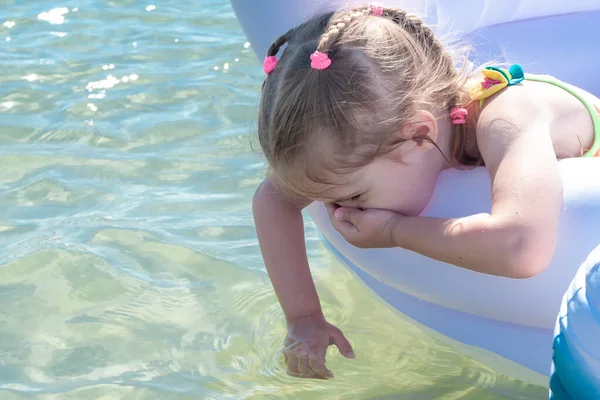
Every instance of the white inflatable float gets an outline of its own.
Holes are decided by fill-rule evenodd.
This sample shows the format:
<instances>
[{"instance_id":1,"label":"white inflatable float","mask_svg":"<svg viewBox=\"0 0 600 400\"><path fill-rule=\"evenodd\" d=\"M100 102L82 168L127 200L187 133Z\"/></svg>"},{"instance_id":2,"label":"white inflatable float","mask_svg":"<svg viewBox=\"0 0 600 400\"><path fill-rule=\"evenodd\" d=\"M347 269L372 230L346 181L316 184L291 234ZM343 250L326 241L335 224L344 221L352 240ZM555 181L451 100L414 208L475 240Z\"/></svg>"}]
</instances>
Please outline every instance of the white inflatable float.
<instances>
[{"instance_id":1,"label":"white inflatable float","mask_svg":"<svg viewBox=\"0 0 600 400\"><path fill-rule=\"evenodd\" d=\"M548 269L534 279L518 280L484 275L439 262L402 249L358 249L347 243L332 227L322 204L315 203L309 207L309 212L330 248L378 295L405 315L459 342L486 350L485 363L521 379L539 382L550 374L553 354L553 331L563 297L580 266L600 241L600 159L579 159L560 160L559 165L564 183L564 204L556 253ZM468 38L476 50L473 54L481 61L487 59L520 63L527 72L553 75L597 95L600 89L600 0L495 0L388 0L377 4L400 7L417 13L440 33L451 30ZM336 0L262 0L259 4L245 0L232 0L233 7L259 59L263 59L267 48L276 37L315 13L336 9L352 2ZM458 217L491 210L490 179L484 167L470 171L447 170L441 175L433 197L422 215L441 217ZM588 356L600 361L600 328L596 328L595 354ZM573 338L578 336L571 330L557 325L557 333L566 329ZM585 330L585 322L580 322L577 328ZM577 282L586 284L584 277Z\"/></svg>"}]
</instances>

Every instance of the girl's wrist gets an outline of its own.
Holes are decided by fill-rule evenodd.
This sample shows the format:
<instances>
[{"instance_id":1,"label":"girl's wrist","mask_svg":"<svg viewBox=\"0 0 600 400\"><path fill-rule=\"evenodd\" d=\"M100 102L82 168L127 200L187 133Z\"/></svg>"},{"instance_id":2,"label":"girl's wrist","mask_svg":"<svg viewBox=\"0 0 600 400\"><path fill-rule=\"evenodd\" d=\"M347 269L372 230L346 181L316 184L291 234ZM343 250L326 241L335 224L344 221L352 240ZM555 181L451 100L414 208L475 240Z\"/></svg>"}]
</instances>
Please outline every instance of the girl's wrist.
<instances>
[{"instance_id":1,"label":"girl's wrist","mask_svg":"<svg viewBox=\"0 0 600 400\"><path fill-rule=\"evenodd\" d=\"M411 217L407 217L399 215L394 218L391 229L391 234L392 242L394 247L406 248L407 242L407 237L406 233L407 227L407 223Z\"/></svg>"},{"instance_id":2,"label":"girl's wrist","mask_svg":"<svg viewBox=\"0 0 600 400\"><path fill-rule=\"evenodd\" d=\"M310 310L304 310L300 312L292 314L286 314L285 316L287 325L290 326L296 323L300 320L309 318L312 319L320 319L325 320L324 315L320 306L316 309Z\"/></svg>"}]
</instances>

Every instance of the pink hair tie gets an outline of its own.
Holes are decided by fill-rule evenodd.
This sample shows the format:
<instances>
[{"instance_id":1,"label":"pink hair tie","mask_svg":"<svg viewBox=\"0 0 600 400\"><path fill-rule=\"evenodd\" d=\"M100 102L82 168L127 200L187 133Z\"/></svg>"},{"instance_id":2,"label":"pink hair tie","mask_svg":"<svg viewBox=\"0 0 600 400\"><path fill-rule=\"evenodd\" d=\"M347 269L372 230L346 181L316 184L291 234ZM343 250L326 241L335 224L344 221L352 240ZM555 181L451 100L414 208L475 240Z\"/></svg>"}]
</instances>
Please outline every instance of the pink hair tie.
<instances>
[{"instance_id":1,"label":"pink hair tie","mask_svg":"<svg viewBox=\"0 0 600 400\"><path fill-rule=\"evenodd\" d=\"M370 5L372 15L381 17L382 15L383 17L383 7L380 6Z\"/></svg>"},{"instance_id":2,"label":"pink hair tie","mask_svg":"<svg viewBox=\"0 0 600 400\"><path fill-rule=\"evenodd\" d=\"M456 125L457 124L466 124L468 112L465 108L455 107L451 109L450 116L452 119L452 123Z\"/></svg>"},{"instance_id":3,"label":"pink hair tie","mask_svg":"<svg viewBox=\"0 0 600 400\"><path fill-rule=\"evenodd\" d=\"M275 68L278 62L276 56L268 56L264 58L263 66L263 70L266 74L270 74Z\"/></svg>"},{"instance_id":4,"label":"pink hair tie","mask_svg":"<svg viewBox=\"0 0 600 400\"><path fill-rule=\"evenodd\" d=\"M481 85L484 89L488 89L493 86L501 83L502 82L498 80L494 80L490 78L486 77L482 83L481 81Z\"/></svg>"},{"instance_id":5,"label":"pink hair tie","mask_svg":"<svg viewBox=\"0 0 600 400\"><path fill-rule=\"evenodd\" d=\"M318 51L313 52L310 57L311 61L311 67L314 69L322 70L328 68L331 64L331 60L326 53L322 53Z\"/></svg>"}]
</instances>

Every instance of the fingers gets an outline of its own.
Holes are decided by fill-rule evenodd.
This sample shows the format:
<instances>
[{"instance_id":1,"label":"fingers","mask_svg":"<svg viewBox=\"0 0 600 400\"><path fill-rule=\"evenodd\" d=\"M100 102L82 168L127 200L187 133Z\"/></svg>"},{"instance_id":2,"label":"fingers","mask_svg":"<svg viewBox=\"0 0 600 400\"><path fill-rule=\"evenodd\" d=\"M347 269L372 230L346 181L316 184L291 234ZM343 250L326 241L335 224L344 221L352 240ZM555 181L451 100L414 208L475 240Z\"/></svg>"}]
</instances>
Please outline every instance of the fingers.
<instances>
[{"instance_id":1,"label":"fingers","mask_svg":"<svg viewBox=\"0 0 600 400\"><path fill-rule=\"evenodd\" d=\"M330 219L335 220L342 222L348 222L353 223L352 219L355 218L357 210L352 208L341 206L331 203L326 203L325 205L330 218Z\"/></svg>"},{"instance_id":2,"label":"fingers","mask_svg":"<svg viewBox=\"0 0 600 400\"><path fill-rule=\"evenodd\" d=\"M353 225L359 225L359 219L361 214L361 210L350 208L344 207L340 207L334 211L334 218L340 221L349 223Z\"/></svg>"},{"instance_id":3,"label":"fingers","mask_svg":"<svg viewBox=\"0 0 600 400\"><path fill-rule=\"evenodd\" d=\"M287 336L284 343L285 347L283 352L287 369L288 375L302 378L325 379L333 378L333 374L326 366L326 350L329 345L336 345L342 355L348 358L355 358L352 347L341 331L329 323L320 333L321 340L309 339L311 340L300 340Z\"/></svg>"},{"instance_id":4,"label":"fingers","mask_svg":"<svg viewBox=\"0 0 600 400\"><path fill-rule=\"evenodd\" d=\"M284 359L287 366L287 374L292 376L299 377L300 375L298 365L298 361L296 353L298 347L294 340L287 335L284 341L284 350L283 348Z\"/></svg>"},{"instance_id":5,"label":"fingers","mask_svg":"<svg viewBox=\"0 0 600 400\"><path fill-rule=\"evenodd\" d=\"M341 220L336 216L341 210L351 210L349 209L344 209L334 205L330 204L326 204L327 209L331 223L338 232L345 236L355 235L359 231L353 224L352 222Z\"/></svg>"},{"instance_id":6,"label":"fingers","mask_svg":"<svg viewBox=\"0 0 600 400\"><path fill-rule=\"evenodd\" d=\"M333 377L333 373L325 367L325 349L308 354L297 354L297 352L288 348L284 352L284 359L287 366L287 374L294 377L320 379L327 379Z\"/></svg>"},{"instance_id":7,"label":"fingers","mask_svg":"<svg viewBox=\"0 0 600 400\"><path fill-rule=\"evenodd\" d=\"M315 373L326 379L334 377L333 373L325 366L326 361L325 360L325 354L324 350L315 354L311 354L308 359L310 367Z\"/></svg>"},{"instance_id":8,"label":"fingers","mask_svg":"<svg viewBox=\"0 0 600 400\"><path fill-rule=\"evenodd\" d=\"M350 209L346 208L339 208L335 210L334 215L335 218L341 221L346 221L350 222L351 220L351 213Z\"/></svg>"},{"instance_id":9,"label":"fingers","mask_svg":"<svg viewBox=\"0 0 600 400\"><path fill-rule=\"evenodd\" d=\"M326 379L333 377L333 374L322 364L317 363L308 357L302 357L294 355L288 355L286 358L286 363L288 367L287 372L288 375L301 378Z\"/></svg>"},{"instance_id":10,"label":"fingers","mask_svg":"<svg viewBox=\"0 0 600 400\"><path fill-rule=\"evenodd\" d=\"M335 219L334 212L335 214L336 209L338 209L340 207L335 204L331 203L325 203L325 206L329 215L330 219Z\"/></svg>"},{"instance_id":11,"label":"fingers","mask_svg":"<svg viewBox=\"0 0 600 400\"><path fill-rule=\"evenodd\" d=\"M287 373L292 376L299 377L301 374L299 369L298 360L297 356L294 354L284 354L285 359L287 367Z\"/></svg>"},{"instance_id":12,"label":"fingers","mask_svg":"<svg viewBox=\"0 0 600 400\"><path fill-rule=\"evenodd\" d=\"M354 353L351 345L347 339L342 332L338 330L331 331L331 337L333 342L344 357L351 358L356 358Z\"/></svg>"},{"instance_id":13,"label":"fingers","mask_svg":"<svg viewBox=\"0 0 600 400\"><path fill-rule=\"evenodd\" d=\"M363 210L355 208L338 206L336 205L328 204L327 209L330 219L334 225L337 225L353 232L357 232L360 230L356 227L360 226Z\"/></svg>"},{"instance_id":14,"label":"fingers","mask_svg":"<svg viewBox=\"0 0 600 400\"><path fill-rule=\"evenodd\" d=\"M292 339L288 337L285 341L285 347L283 351L285 362L287 366L287 374L291 376L302 378L321 378L321 376L311 368L309 361L309 355L303 351L300 345Z\"/></svg>"},{"instance_id":15,"label":"fingers","mask_svg":"<svg viewBox=\"0 0 600 400\"><path fill-rule=\"evenodd\" d=\"M303 378L322 379L328 379L333 377L333 373L325 367L325 357L314 354L311 354L307 356L298 356L298 368L300 372L299 377Z\"/></svg>"},{"instance_id":16,"label":"fingers","mask_svg":"<svg viewBox=\"0 0 600 400\"><path fill-rule=\"evenodd\" d=\"M298 357L298 368L302 377L309 377L314 374L309 364L308 357Z\"/></svg>"}]
</instances>

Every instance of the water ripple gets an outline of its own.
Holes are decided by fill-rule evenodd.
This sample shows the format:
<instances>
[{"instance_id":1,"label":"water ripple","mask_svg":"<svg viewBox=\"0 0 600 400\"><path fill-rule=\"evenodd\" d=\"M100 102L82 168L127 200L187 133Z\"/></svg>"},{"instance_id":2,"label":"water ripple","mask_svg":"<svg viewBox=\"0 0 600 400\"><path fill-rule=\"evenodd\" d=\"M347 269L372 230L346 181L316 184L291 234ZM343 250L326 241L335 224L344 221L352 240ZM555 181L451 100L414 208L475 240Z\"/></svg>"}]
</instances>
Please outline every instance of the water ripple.
<instances>
[{"instance_id":1,"label":"water ripple","mask_svg":"<svg viewBox=\"0 0 600 400\"><path fill-rule=\"evenodd\" d=\"M430 398L459 399L542 398L546 389L508 379L472 361L446 342L381 304L324 250L313 223L306 221L308 253L325 313L352 340L358 359L346 360L330 347L327 363L337 377L328 382L300 380L287 375L281 352L285 332L284 319L261 259L251 212L252 195L264 172L263 162L249 146L256 129L256 113L263 74L227 0L180 1L86 0L65 3L8 0L0 12L0 190L0 398L7 399L203 399L315 399Z\"/></svg>"}]
</instances>

